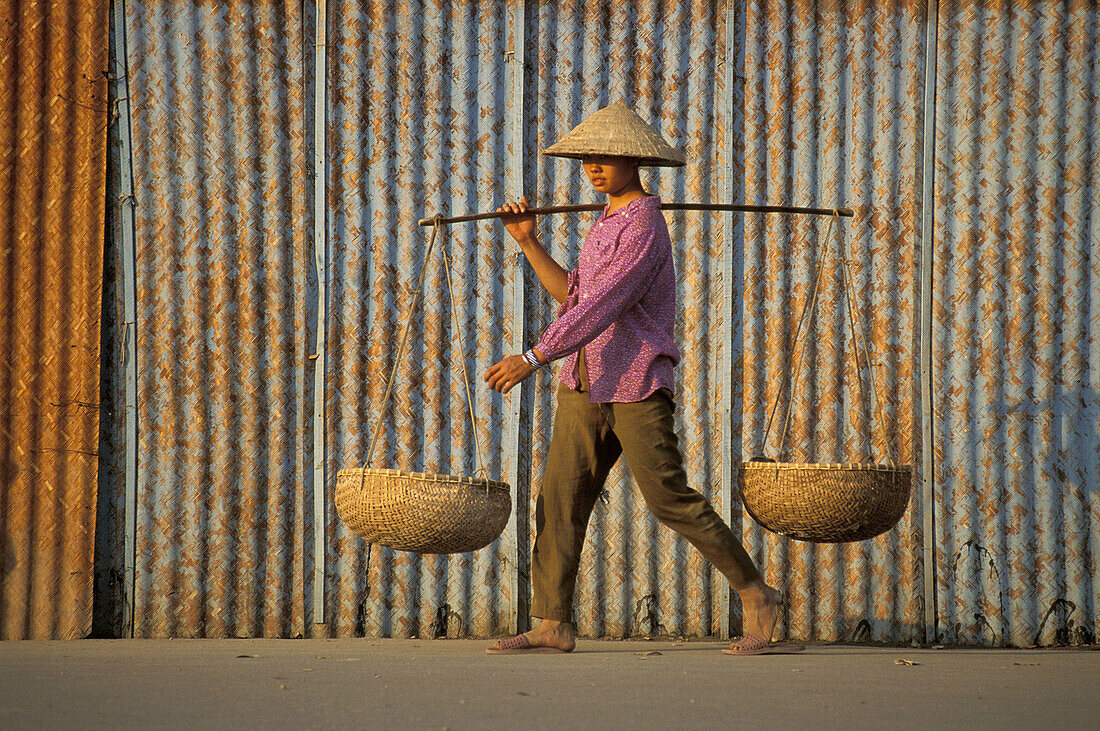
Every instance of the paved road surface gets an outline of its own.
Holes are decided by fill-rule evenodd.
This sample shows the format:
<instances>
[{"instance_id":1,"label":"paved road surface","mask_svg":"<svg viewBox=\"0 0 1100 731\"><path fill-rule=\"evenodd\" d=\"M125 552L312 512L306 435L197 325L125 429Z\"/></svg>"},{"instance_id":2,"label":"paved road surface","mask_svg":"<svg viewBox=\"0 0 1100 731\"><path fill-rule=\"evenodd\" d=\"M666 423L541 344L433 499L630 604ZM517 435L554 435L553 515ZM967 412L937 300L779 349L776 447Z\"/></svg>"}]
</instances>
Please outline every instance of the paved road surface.
<instances>
[{"instance_id":1,"label":"paved road surface","mask_svg":"<svg viewBox=\"0 0 1100 731\"><path fill-rule=\"evenodd\" d=\"M484 654L485 640L111 640L0 643L0 728L163 727L200 728L598 728L882 728L1100 728L1100 652L1089 650L981 650L811 646L802 654L737 658L720 654L718 642L581 641L572 655L491 657Z\"/></svg>"}]
</instances>

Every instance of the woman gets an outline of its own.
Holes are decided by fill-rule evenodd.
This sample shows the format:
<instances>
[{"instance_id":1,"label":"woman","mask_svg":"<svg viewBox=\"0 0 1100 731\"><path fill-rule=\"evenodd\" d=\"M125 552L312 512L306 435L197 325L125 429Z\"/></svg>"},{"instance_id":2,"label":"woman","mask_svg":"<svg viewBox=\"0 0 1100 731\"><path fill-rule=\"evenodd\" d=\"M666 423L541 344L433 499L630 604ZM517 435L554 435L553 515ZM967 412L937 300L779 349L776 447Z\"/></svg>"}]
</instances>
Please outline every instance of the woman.
<instances>
[{"instance_id":1,"label":"woman","mask_svg":"<svg viewBox=\"0 0 1100 731\"><path fill-rule=\"evenodd\" d=\"M672 419L675 408L673 369L680 359L674 338L675 278L669 235L659 199L645 191L638 176L640 165L683 165L683 156L621 101L593 114L544 154L580 158L591 184L608 199L606 209L584 239L577 267L568 273L541 246L525 197L501 207L506 228L521 248L545 288L561 304L556 317L530 351L500 360L484 376L490 387L504 394L549 362L563 359L554 427L541 490L535 505L536 537L532 559L532 614L542 622L528 633L499 641L486 651L491 654L570 652L576 645L572 618L573 595L586 528L593 506L615 461L623 455L648 507L660 522L685 536L727 579L743 601L744 637L724 651L730 654L758 654L783 650L769 642L779 615L780 593L766 584L745 549L702 494L688 487Z\"/></svg>"}]
</instances>

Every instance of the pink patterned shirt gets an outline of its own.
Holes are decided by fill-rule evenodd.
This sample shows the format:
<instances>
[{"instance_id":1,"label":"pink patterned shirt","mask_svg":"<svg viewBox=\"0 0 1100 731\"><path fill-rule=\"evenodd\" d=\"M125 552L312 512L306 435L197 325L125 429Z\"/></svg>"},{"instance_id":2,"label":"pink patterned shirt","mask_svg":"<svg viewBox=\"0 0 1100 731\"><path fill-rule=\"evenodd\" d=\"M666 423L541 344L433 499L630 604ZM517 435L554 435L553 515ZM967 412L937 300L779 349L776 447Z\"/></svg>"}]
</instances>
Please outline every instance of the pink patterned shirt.
<instances>
[{"instance_id":1,"label":"pink patterned shirt","mask_svg":"<svg viewBox=\"0 0 1100 731\"><path fill-rule=\"evenodd\" d=\"M673 336L676 307L675 276L669 234L658 197L650 196L636 199L613 213L604 212L587 234L575 269L569 272L567 297L535 348L550 361L565 358L559 380L571 389L578 390L577 352L584 347L592 402L639 402L661 388L674 389L673 369L681 357Z\"/></svg>"}]
</instances>

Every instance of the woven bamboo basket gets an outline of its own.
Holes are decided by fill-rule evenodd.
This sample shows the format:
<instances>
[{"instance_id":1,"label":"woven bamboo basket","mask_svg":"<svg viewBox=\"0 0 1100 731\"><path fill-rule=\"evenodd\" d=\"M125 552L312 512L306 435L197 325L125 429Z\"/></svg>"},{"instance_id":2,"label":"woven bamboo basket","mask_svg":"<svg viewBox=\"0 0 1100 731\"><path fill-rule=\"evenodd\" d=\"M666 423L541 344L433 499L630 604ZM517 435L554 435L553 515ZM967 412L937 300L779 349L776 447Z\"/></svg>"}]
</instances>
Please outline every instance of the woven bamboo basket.
<instances>
[{"instance_id":1,"label":"woven bamboo basket","mask_svg":"<svg viewBox=\"0 0 1100 731\"><path fill-rule=\"evenodd\" d=\"M903 516L908 506L913 479L912 466L888 462L806 463L758 458L739 465L738 485L745 509L760 524L769 531L799 540L824 543L843 543L870 539L891 529ZM870 392L875 420L885 427L874 375L874 363L869 357L866 339L857 324L851 278L841 241L840 273L848 320L856 347L856 370L861 377L860 356L870 375ZM825 262L828 255L835 216L830 221L811 286L809 298L799 317L793 340L797 353L790 379L790 392L779 445L785 444L788 438L791 413L795 399L794 375L799 372L804 350L800 339L806 319L816 303ZM764 443L768 445L779 396L777 391L765 428ZM867 432L868 452L886 454L886 448L876 450L873 429ZM862 393L863 380L860 376L859 385Z\"/></svg>"},{"instance_id":2,"label":"woven bamboo basket","mask_svg":"<svg viewBox=\"0 0 1100 731\"><path fill-rule=\"evenodd\" d=\"M477 550L489 544L501 534L511 512L510 490L507 484L483 479L385 469L353 468L338 471L335 504L340 518L355 532L367 542L395 549L430 554L464 553Z\"/></svg>"},{"instance_id":3,"label":"woven bamboo basket","mask_svg":"<svg viewBox=\"0 0 1100 731\"><path fill-rule=\"evenodd\" d=\"M339 470L337 476L335 504L339 517L365 541L398 550L429 554L465 553L477 550L493 542L502 532L511 513L510 489L506 483L488 479L482 455L469 376L463 356L460 361L470 415L480 477L465 477L372 467L381 432L377 426L369 447L366 466ZM394 363L386 383L382 403L388 403L399 364L408 339L411 319L421 299L426 268L422 268L412 301L407 312ZM447 253L443 251L444 270L453 313L459 353L464 353ZM425 262L430 258L441 227L438 217L425 256Z\"/></svg>"},{"instance_id":4,"label":"woven bamboo basket","mask_svg":"<svg viewBox=\"0 0 1100 731\"><path fill-rule=\"evenodd\" d=\"M838 543L870 539L892 528L903 516L909 503L912 481L911 466L857 463L839 464L754 461L740 464L739 485L744 507L755 520L768 530L795 539L813 542Z\"/></svg>"}]
</instances>

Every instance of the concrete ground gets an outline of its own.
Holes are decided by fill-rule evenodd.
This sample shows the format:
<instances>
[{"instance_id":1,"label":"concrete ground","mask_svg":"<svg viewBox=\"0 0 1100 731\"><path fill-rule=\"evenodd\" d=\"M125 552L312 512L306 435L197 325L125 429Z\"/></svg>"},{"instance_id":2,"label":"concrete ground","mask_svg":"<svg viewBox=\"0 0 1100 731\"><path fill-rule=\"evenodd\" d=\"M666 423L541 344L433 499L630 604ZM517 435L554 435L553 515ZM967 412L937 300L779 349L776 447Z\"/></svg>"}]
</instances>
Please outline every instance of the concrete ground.
<instances>
[{"instance_id":1,"label":"concrete ground","mask_svg":"<svg viewBox=\"0 0 1100 731\"><path fill-rule=\"evenodd\" d=\"M482 640L354 640L108 640L0 643L0 728L276 728L299 727L352 728L740 728L749 727L878 728L883 727L1100 728L1100 652L1085 650L984 650L811 646L798 655L725 657L718 642L581 641L570 655L486 656Z\"/></svg>"}]
</instances>

